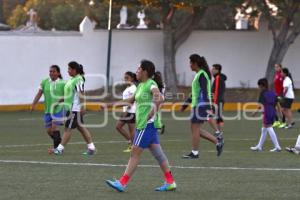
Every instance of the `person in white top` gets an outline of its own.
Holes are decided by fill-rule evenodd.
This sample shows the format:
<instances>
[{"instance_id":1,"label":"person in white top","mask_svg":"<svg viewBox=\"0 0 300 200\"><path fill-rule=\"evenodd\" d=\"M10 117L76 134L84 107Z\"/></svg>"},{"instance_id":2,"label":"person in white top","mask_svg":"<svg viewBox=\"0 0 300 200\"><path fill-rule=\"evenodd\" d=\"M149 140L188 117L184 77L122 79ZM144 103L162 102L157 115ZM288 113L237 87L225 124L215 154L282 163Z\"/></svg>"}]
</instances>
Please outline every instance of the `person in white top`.
<instances>
[{"instance_id":1,"label":"person in white top","mask_svg":"<svg viewBox=\"0 0 300 200\"><path fill-rule=\"evenodd\" d=\"M295 96L294 91L293 81L292 81L290 73L288 69L287 68L283 68L281 74L283 78L283 99L281 103L281 106L283 110L283 112L287 120L287 126L286 124L285 128L292 128L294 124L291 110L292 104L294 100Z\"/></svg>"},{"instance_id":2,"label":"person in white top","mask_svg":"<svg viewBox=\"0 0 300 200\"><path fill-rule=\"evenodd\" d=\"M123 112L119 120L117 121L116 126L116 130L127 140L129 145L127 149L124 150L124 152L131 152L131 145L134 138L135 128L135 113L136 107L135 103L131 104L133 105L123 106ZM124 80L126 85L126 89L123 92L123 99L128 99L132 97L135 93L137 88L135 84L137 83L136 74L132 72L129 71L124 74ZM126 123L128 127L128 131L123 128Z\"/></svg>"}]
</instances>

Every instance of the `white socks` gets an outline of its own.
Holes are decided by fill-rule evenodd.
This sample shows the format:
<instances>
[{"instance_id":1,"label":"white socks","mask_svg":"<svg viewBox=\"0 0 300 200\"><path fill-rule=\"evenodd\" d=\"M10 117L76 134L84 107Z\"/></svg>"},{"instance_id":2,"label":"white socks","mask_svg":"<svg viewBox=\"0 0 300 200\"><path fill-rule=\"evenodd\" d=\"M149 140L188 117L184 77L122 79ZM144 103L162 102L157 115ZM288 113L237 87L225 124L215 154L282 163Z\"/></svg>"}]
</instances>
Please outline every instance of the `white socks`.
<instances>
[{"instance_id":1,"label":"white socks","mask_svg":"<svg viewBox=\"0 0 300 200\"><path fill-rule=\"evenodd\" d=\"M281 149L281 148L278 141L276 134L273 128L274 127L270 127L268 128L262 127L261 136L259 142L257 146L258 147L262 149L264 143L266 139L267 133L269 133L269 135L273 144L276 149ZM300 146L300 139L298 136L299 142L299 148Z\"/></svg>"},{"instance_id":2,"label":"white socks","mask_svg":"<svg viewBox=\"0 0 300 200\"><path fill-rule=\"evenodd\" d=\"M267 128L268 131L271 139L275 148L277 149L281 149L281 148L278 141L276 134L273 128L274 127L271 127Z\"/></svg>"},{"instance_id":3,"label":"white socks","mask_svg":"<svg viewBox=\"0 0 300 200\"><path fill-rule=\"evenodd\" d=\"M196 151L192 150L192 152L194 155L198 155L199 151Z\"/></svg>"},{"instance_id":4,"label":"white socks","mask_svg":"<svg viewBox=\"0 0 300 200\"><path fill-rule=\"evenodd\" d=\"M93 150L95 150L96 149L94 143L89 143L91 144L87 144L88 149Z\"/></svg>"},{"instance_id":5,"label":"white socks","mask_svg":"<svg viewBox=\"0 0 300 200\"><path fill-rule=\"evenodd\" d=\"M298 135L297 141L295 147L295 148L300 149L300 135Z\"/></svg>"},{"instance_id":6,"label":"white socks","mask_svg":"<svg viewBox=\"0 0 300 200\"><path fill-rule=\"evenodd\" d=\"M59 144L57 148L57 150L61 151L64 150L64 146L60 144Z\"/></svg>"},{"instance_id":7,"label":"white socks","mask_svg":"<svg viewBox=\"0 0 300 200\"><path fill-rule=\"evenodd\" d=\"M267 128L262 127L261 134L261 136L259 142L257 146L257 148L258 146L261 150L266 139L267 132Z\"/></svg>"}]
</instances>

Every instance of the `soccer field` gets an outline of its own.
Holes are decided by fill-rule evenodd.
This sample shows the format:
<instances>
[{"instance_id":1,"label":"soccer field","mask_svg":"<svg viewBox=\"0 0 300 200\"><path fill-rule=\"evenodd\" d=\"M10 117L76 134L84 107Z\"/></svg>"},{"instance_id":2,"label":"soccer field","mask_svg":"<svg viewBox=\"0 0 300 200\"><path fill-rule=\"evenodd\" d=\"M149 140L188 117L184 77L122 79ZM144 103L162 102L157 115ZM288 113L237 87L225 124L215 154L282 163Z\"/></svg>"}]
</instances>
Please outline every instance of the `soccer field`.
<instances>
[{"instance_id":1,"label":"soccer field","mask_svg":"<svg viewBox=\"0 0 300 200\"><path fill-rule=\"evenodd\" d=\"M195 160L184 160L180 157L191 150L189 121L175 121L168 112L163 114L163 120L166 125L166 133L160 137L163 148L172 166L172 171L176 180L178 188L175 192L161 193L155 192L154 188L161 185L163 180L161 172L152 156L146 151L142 157L140 164L125 193L118 193L107 186L104 181L113 178L120 178L128 161L129 154L121 152L127 145L121 136L114 129L115 120L109 115L107 126L100 128L89 128L98 150L96 155L88 157L80 154L87 148L79 133L74 131L73 136L63 155L61 156L48 155L47 150L52 144L43 127L42 113L34 113L19 112L15 113L0 113L0 200L33 199L69 200L74 199L166 199L170 200L197 199L209 200L214 199L239 199L243 200L266 199L300 199L300 157L283 151L279 153L270 153L269 151L272 147L268 137L264 152L250 152L249 147L256 144L260 135L261 121L227 121L225 125L225 148L221 157L216 156L215 146L202 139L200 143L200 158ZM294 145L298 134L299 123L297 120L295 128L290 130L276 130L282 149L286 146ZM85 120L87 124L99 124L104 121L103 113L88 112ZM299 119L299 114L294 117ZM208 126L206 130L212 130Z\"/></svg>"}]
</instances>

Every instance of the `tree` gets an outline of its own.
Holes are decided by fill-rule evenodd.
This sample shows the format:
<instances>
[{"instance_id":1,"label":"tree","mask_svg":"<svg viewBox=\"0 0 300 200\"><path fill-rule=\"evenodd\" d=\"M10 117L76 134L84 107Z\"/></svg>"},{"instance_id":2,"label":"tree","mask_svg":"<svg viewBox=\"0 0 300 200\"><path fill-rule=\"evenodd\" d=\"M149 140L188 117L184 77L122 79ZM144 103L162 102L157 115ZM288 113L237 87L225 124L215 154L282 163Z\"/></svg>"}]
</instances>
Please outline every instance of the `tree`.
<instances>
[{"instance_id":1,"label":"tree","mask_svg":"<svg viewBox=\"0 0 300 200\"><path fill-rule=\"evenodd\" d=\"M218 5L223 4L234 6L240 5L244 2L241 0L231 0L226 1L220 0L184 0L186 1L178 0L136 0L138 1L131 0L126 1L117 1L118 3L123 4L127 3L132 4L138 4L148 7L155 7L160 8L161 12L161 20L163 32L164 65L164 75L166 84L168 90L174 94L177 92L177 87L178 83L176 66L175 59L176 53L178 49L188 38L196 26L203 17L207 9L207 8ZM176 15L181 11L185 11L185 14L180 20L175 22Z\"/></svg>"},{"instance_id":2,"label":"tree","mask_svg":"<svg viewBox=\"0 0 300 200\"><path fill-rule=\"evenodd\" d=\"M269 27L272 33L273 45L268 62L266 72L266 77L272 84L274 75L274 65L277 63L282 63L283 60L289 48L294 42L298 36L300 32L300 0L255 0L253 1L248 1L249 6L256 6L266 19L269 23Z\"/></svg>"},{"instance_id":3,"label":"tree","mask_svg":"<svg viewBox=\"0 0 300 200\"><path fill-rule=\"evenodd\" d=\"M55 29L60 30L78 30L78 25L82 20L84 15L83 10L78 10L71 6L67 4L63 4L55 7L51 12L51 24Z\"/></svg>"},{"instance_id":4,"label":"tree","mask_svg":"<svg viewBox=\"0 0 300 200\"><path fill-rule=\"evenodd\" d=\"M283 60L291 44L293 44L295 40L298 36L300 32L300 0L270 1L278 7L278 14L273 14L272 8L268 5L266 0L264 0L262 5L264 13L269 22L269 26L272 32L273 41L273 45L269 59L266 72L266 76L270 82L273 80L274 74L274 65L277 63L282 63Z\"/></svg>"}]
</instances>

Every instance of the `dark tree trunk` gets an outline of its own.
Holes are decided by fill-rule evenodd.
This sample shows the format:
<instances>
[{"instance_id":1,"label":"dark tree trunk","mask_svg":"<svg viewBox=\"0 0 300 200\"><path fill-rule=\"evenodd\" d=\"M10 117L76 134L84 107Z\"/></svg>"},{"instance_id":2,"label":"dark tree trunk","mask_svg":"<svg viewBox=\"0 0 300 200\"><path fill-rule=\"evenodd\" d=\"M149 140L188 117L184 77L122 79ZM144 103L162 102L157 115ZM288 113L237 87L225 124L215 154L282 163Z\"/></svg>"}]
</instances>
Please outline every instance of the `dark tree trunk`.
<instances>
[{"instance_id":1,"label":"dark tree trunk","mask_svg":"<svg viewBox=\"0 0 300 200\"><path fill-rule=\"evenodd\" d=\"M174 39L174 35L172 31L172 29L170 25L166 25L163 30L163 38L164 58L164 71L165 81L167 86L167 90L173 94L173 95L177 93L177 86L178 84L177 73L175 65L175 55L176 53L174 45L175 45Z\"/></svg>"}]
</instances>

